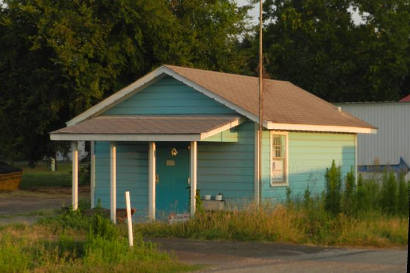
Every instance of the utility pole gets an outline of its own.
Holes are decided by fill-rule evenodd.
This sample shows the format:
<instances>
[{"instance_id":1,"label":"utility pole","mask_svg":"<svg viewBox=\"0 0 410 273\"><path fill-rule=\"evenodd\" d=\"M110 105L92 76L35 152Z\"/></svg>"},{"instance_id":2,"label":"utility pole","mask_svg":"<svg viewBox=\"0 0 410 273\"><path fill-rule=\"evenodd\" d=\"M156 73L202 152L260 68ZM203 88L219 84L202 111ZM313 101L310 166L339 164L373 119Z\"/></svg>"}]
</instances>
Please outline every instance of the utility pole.
<instances>
[{"instance_id":1,"label":"utility pole","mask_svg":"<svg viewBox=\"0 0 410 273\"><path fill-rule=\"evenodd\" d=\"M262 175L262 143L263 121L263 56L262 43L263 23L262 14L263 0L260 0L259 5L260 10L259 15L259 119L258 142L258 153L259 157L258 162L258 173L259 193L258 202L260 205L261 201Z\"/></svg>"}]
</instances>

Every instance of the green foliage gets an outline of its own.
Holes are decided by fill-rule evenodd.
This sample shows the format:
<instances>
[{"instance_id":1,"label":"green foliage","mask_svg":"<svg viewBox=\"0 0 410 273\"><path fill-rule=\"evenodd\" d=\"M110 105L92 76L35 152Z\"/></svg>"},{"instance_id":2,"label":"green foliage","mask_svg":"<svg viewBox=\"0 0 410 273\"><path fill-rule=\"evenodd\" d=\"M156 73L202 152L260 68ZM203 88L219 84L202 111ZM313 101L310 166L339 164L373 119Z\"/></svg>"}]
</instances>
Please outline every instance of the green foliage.
<instances>
[{"instance_id":1,"label":"green foliage","mask_svg":"<svg viewBox=\"0 0 410 273\"><path fill-rule=\"evenodd\" d=\"M343 212L347 215L352 215L357 212L357 196L358 192L356 189L356 184L355 177L352 169L346 176L345 183L345 189L343 195L342 201Z\"/></svg>"},{"instance_id":2,"label":"green foliage","mask_svg":"<svg viewBox=\"0 0 410 273\"><path fill-rule=\"evenodd\" d=\"M326 181L325 204L325 209L331 213L335 215L341 212L341 197L342 199L341 188L342 185L341 180L341 172L340 167L336 167L335 161L332 161L331 168L326 170L325 179L326 177Z\"/></svg>"},{"instance_id":3,"label":"green foliage","mask_svg":"<svg viewBox=\"0 0 410 273\"><path fill-rule=\"evenodd\" d=\"M408 181L406 184L405 178L403 174L401 174L399 179L398 194L398 202L397 200L398 208L398 214L405 216L408 216L409 212L409 194Z\"/></svg>"},{"instance_id":4,"label":"green foliage","mask_svg":"<svg viewBox=\"0 0 410 273\"><path fill-rule=\"evenodd\" d=\"M323 200L313 199L312 206L308 209L296 203L289 207L264 205L259 208L252 204L248 207L242 210L207 212L198 215L186 222L182 222L169 225L165 223L157 222L136 225L136 229L145 236L152 237L175 237L201 239L230 240L237 240L241 241L252 240L286 242L307 244L328 245L385 246L403 246L407 244L407 219L395 216L386 216L380 213L362 214L360 218L347 217L343 214L333 215L324 210Z\"/></svg>"},{"instance_id":5,"label":"green foliage","mask_svg":"<svg viewBox=\"0 0 410 273\"><path fill-rule=\"evenodd\" d=\"M65 144L50 143L48 132L65 126L66 121L160 65L165 63L228 71L239 71L243 63L244 55L237 51L237 38L244 32L247 7L238 7L235 2L227 0L163 1L135 0L122 0L114 2L107 0L96 1L6 0L0 8L0 78L1 85L0 98L0 155L10 159L28 158L32 164L46 155L53 156L57 148L67 149Z\"/></svg>"},{"instance_id":6,"label":"green foliage","mask_svg":"<svg viewBox=\"0 0 410 273\"><path fill-rule=\"evenodd\" d=\"M395 214L397 211L397 182L394 173L390 172L389 173L385 173L383 177L383 181L381 191L381 197L380 204L382 208L383 211L389 214Z\"/></svg>"},{"instance_id":7,"label":"green foliage","mask_svg":"<svg viewBox=\"0 0 410 273\"><path fill-rule=\"evenodd\" d=\"M130 249L125 235L118 226L113 225L110 220L97 213L89 217L80 213L70 213L66 212L54 219L51 218L41 223L30 226L23 226L23 229L12 226L4 227L0 236L0 271L5 273L20 272L121 272L179 272L192 270L196 267L183 265L173 260L165 253L160 252L149 242L144 242L140 234L135 234L134 246ZM64 226L64 229L55 229L56 222Z\"/></svg>"},{"instance_id":8,"label":"green foliage","mask_svg":"<svg viewBox=\"0 0 410 273\"><path fill-rule=\"evenodd\" d=\"M204 209L202 201L200 197L200 190L197 190L196 193L195 197L196 203L196 213L203 213L204 211Z\"/></svg>"},{"instance_id":9,"label":"green foliage","mask_svg":"<svg viewBox=\"0 0 410 273\"><path fill-rule=\"evenodd\" d=\"M274 79L289 80L323 98L332 101L395 100L405 95L410 86L409 72L410 58L408 53L410 46L409 40L410 30L410 7L407 0L394 0L390 1L378 0L371 1L365 0L310 0L306 1L292 0L267 0L264 4L264 17L265 23L264 36L265 68ZM359 14L360 22L354 22L351 13L352 8Z\"/></svg>"},{"instance_id":10,"label":"green foliage","mask_svg":"<svg viewBox=\"0 0 410 273\"><path fill-rule=\"evenodd\" d=\"M51 172L48 168L47 163L43 162L38 162L35 168L31 168L25 165L20 167L24 168L23 169L23 173L22 180L19 186L20 189L24 190L28 190L43 187L71 187L71 163L59 163L56 172Z\"/></svg>"}]
</instances>

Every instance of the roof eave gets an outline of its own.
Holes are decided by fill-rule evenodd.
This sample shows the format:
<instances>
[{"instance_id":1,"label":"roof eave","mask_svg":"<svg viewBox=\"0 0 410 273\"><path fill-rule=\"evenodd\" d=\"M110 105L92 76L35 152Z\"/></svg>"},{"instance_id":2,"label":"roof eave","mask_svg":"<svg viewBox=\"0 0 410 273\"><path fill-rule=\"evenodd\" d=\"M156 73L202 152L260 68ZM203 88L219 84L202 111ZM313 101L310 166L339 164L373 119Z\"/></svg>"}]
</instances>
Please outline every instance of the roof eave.
<instances>
[{"instance_id":1,"label":"roof eave","mask_svg":"<svg viewBox=\"0 0 410 273\"><path fill-rule=\"evenodd\" d=\"M279 123L269 122L267 124L267 128L270 130L298 131L321 132L349 133L360 134L377 134L377 128L367 127L346 126L328 125L317 125L301 124Z\"/></svg>"}]
</instances>

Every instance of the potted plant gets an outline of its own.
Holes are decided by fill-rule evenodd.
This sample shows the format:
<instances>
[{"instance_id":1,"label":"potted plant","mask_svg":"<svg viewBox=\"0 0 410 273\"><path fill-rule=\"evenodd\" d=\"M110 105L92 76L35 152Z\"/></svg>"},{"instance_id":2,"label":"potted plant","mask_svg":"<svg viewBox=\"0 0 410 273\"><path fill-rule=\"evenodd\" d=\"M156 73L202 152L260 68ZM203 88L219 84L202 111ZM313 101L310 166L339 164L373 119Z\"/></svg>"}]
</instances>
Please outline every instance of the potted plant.
<instances>
[{"instance_id":1,"label":"potted plant","mask_svg":"<svg viewBox=\"0 0 410 273\"><path fill-rule=\"evenodd\" d=\"M215 197L215 200L218 201L222 201L223 199L223 194L222 193L218 193Z\"/></svg>"}]
</instances>

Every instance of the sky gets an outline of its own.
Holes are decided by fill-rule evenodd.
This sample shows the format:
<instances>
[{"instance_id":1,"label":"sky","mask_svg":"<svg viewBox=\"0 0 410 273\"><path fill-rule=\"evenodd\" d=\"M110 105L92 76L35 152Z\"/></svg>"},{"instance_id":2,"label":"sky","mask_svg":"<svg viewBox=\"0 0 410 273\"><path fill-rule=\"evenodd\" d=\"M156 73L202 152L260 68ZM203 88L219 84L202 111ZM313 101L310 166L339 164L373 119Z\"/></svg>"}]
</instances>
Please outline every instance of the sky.
<instances>
[{"instance_id":1,"label":"sky","mask_svg":"<svg viewBox=\"0 0 410 273\"><path fill-rule=\"evenodd\" d=\"M259 16L259 4L255 4L253 9L251 9L248 13L251 17L252 18L251 21L254 25L258 24ZM354 23L359 24L360 24L364 22L357 11L353 11L353 10L351 7L349 10L352 15L352 16ZM235 0L240 6L247 5L251 2L248 0Z\"/></svg>"}]
</instances>

